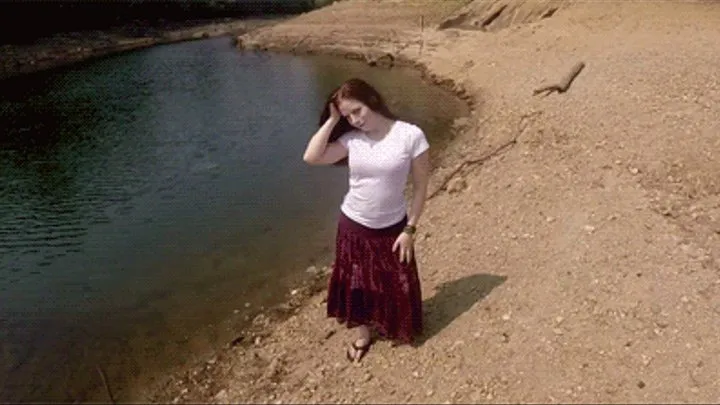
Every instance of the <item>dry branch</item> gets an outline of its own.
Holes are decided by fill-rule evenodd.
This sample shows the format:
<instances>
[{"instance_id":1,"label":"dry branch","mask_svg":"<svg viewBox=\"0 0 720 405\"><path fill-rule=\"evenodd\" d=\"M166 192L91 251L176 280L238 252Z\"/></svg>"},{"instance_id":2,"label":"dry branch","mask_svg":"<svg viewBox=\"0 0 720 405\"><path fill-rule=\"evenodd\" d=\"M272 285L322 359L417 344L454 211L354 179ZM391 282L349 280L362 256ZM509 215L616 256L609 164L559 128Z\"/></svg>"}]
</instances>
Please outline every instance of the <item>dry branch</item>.
<instances>
[{"instance_id":1,"label":"dry branch","mask_svg":"<svg viewBox=\"0 0 720 405\"><path fill-rule=\"evenodd\" d=\"M98 372L101 378L103 384L105 388L110 401L113 404L117 403L116 402L112 394L112 392L107 381L106 375L105 374L102 368L98 365L99 366L96 366Z\"/></svg>"},{"instance_id":2,"label":"dry branch","mask_svg":"<svg viewBox=\"0 0 720 405\"><path fill-rule=\"evenodd\" d=\"M305 35L299 40L291 47L290 52L295 52L298 47L305 41L309 38L309 35Z\"/></svg>"},{"instance_id":3,"label":"dry branch","mask_svg":"<svg viewBox=\"0 0 720 405\"><path fill-rule=\"evenodd\" d=\"M519 128L514 137L493 150L489 153L479 157L466 160L460 163L452 172L447 175L440 185L428 196L427 201L438 195L443 190L444 190L452 178L463 170L464 168L475 165L481 165L488 160L503 153L516 144L519 138L525 131L528 125L527 120L542 113L542 110L521 116L519 124Z\"/></svg>"},{"instance_id":4,"label":"dry branch","mask_svg":"<svg viewBox=\"0 0 720 405\"><path fill-rule=\"evenodd\" d=\"M559 83L539 88L533 91L533 95L537 95L546 91L548 96L551 92L555 91L559 93L563 93L566 92L575 78L582 70L585 66L585 63L581 61L574 65L572 69Z\"/></svg>"}]
</instances>

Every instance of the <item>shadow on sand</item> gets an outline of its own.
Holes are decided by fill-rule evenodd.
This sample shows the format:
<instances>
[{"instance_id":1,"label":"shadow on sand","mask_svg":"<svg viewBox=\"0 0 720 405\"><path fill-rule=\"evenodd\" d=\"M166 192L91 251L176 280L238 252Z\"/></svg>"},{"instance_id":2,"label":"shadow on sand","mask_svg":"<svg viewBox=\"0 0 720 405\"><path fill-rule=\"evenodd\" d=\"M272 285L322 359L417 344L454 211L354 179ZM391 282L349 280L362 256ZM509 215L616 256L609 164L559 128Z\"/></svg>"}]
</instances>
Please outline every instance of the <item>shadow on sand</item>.
<instances>
[{"instance_id":1,"label":"shadow on sand","mask_svg":"<svg viewBox=\"0 0 720 405\"><path fill-rule=\"evenodd\" d=\"M457 318L486 296L496 287L503 283L508 277L486 274L476 274L441 284L436 289L436 294L423 302L424 316L424 331L413 346L420 346L447 326Z\"/></svg>"}]
</instances>

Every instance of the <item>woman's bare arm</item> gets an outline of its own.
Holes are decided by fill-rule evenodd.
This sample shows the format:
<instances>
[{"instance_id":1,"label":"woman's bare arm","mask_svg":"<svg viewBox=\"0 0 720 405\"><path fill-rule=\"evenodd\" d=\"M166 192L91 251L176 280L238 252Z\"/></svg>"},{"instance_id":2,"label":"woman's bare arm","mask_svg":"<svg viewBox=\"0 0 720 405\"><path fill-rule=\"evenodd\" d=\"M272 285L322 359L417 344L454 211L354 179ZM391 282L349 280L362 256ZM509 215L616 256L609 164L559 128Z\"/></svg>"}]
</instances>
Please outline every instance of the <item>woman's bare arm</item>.
<instances>
[{"instance_id":1,"label":"woman's bare arm","mask_svg":"<svg viewBox=\"0 0 720 405\"><path fill-rule=\"evenodd\" d=\"M416 227L423 212L426 199L430 173L430 168L429 151L427 150L412 160L411 170L412 174L412 182L413 188L411 205L408 222L408 224Z\"/></svg>"},{"instance_id":2,"label":"woman's bare arm","mask_svg":"<svg viewBox=\"0 0 720 405\"><path fill-rule=\"evenodd\" d=\"M328 142L330 136L333 129L340 120L340 115L332 102L329 107L331 111L330 117L326 121L311 138L306 148L303 159L307 163L313 165L332 164L348 156L348 151L345 146L338 142Z\"/></svg>"}]
</instances>

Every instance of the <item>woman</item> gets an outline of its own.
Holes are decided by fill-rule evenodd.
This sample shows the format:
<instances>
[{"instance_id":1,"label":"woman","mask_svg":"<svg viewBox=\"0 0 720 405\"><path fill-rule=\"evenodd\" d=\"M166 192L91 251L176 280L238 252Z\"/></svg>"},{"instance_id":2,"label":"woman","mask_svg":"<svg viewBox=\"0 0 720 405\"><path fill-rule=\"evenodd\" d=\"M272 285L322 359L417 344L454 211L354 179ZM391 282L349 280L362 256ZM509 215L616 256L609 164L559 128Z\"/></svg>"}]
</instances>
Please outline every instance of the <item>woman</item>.
<instances>
[{"instance_id":1,"label":"woman","mask_svg":"<svg viewBox=\"0 0 720 405\"><path fill-rule=\"evenodd\" d=\"M304 154L304 161L311 165L338 164L347 161L349 168L349 189L341 205L336 244L336 254L328 291L327 314L350 328L357 327L358 337L347 348L347 358L358 363L372 345L372 331L395 342L411 343L422 330L422 302L419 278L413 248L413 239L426 199L429 170L428 142L422 130L416 126L400 120L390 112L382 97L372 86L360 79L350 79L330 94L321 117L320 128L311 138ZM413 198L408 210L404 195L409 173L412 173Z\"/></svg>"}]
</instances>

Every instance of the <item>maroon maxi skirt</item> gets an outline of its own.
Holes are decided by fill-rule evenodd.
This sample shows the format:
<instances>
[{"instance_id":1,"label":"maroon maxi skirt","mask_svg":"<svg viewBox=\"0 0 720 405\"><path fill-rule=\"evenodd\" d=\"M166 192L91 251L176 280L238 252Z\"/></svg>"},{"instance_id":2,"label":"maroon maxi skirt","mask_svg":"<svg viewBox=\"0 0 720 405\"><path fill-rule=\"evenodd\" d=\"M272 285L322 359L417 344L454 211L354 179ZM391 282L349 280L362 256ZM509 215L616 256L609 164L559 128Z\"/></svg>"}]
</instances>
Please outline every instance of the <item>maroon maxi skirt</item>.
<instances>
[{"instance_id":1,"label":"maroon maxi skirt","mask_svg":"<svg viewBox=\"0 0 720 405\"><path fill-rule=\"evenodd\" d=\"M410 344L422 331L422 300L417 265L414 257L410 262L401 263L397 252L392 251L393 244L407 223L407 218L396 224L386 228L378 229L369 228L354 221L341 213L339 220L336 243L336 254L329 285L327 304L327 314L350 328L362 325L371 327L383 337L392 340Z\"/></svg>"}]
</instances>

